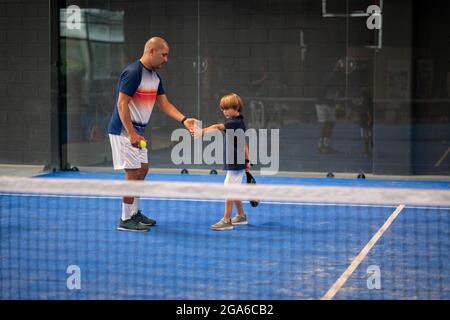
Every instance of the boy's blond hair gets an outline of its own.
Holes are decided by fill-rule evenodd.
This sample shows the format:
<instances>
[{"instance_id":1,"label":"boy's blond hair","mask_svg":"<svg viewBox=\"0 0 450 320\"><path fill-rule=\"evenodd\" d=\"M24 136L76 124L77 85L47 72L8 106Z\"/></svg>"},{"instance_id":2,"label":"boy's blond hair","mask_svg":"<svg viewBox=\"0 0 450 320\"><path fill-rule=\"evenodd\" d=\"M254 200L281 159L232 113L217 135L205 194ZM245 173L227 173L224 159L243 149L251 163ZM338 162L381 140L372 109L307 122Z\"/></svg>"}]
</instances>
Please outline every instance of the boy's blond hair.
<instances>
[{"instance_id":1,"label":"boy's blond hair","mask_svg":"<svg viewBox=\"0 0 450 320\"><path fill-rule=\"evenodd\" d=\"M223 109L233 109L239 111L237 112L241 112L243 108L243 103L241 98L237 94L233 93L229 93L221 98L220 103L220 108Z\"/></svg>"}]
</instances>

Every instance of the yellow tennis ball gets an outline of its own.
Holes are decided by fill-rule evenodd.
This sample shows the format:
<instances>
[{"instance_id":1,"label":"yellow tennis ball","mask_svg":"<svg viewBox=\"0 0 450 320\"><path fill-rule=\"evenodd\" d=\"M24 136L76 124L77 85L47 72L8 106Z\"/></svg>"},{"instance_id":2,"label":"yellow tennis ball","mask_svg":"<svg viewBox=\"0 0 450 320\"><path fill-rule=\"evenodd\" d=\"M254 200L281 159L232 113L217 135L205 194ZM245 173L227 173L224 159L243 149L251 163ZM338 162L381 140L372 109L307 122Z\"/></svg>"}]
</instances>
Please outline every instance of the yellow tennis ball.
<instances>
[{"instance_id":1,"label":"yellow tennis ball","mask_svg":"<svg viewBox=\"0 0 450 320\"><path fill-rule=\"evenodd\" d=\"M147 144L145 140L140 140L139 145L141 149L145 149L147 146Z\"/></svg>"}]
</instances>

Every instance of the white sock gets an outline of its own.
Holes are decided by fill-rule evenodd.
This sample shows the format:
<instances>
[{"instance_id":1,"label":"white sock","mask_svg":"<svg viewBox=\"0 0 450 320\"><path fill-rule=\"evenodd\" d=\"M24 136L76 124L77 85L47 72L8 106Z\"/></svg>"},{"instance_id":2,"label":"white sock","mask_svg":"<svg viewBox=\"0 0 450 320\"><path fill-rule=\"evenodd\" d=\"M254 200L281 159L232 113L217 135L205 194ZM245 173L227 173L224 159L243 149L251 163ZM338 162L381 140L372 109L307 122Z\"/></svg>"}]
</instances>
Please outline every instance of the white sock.
<instances>
[{"instance_id":1,"label":"white sock","mask_svg":"<svg viewBox=\"0 0 450 320\"><path fill-rule=\"evenodd\" d=\"M127 204L123 202L122 203L122 218L121 216L122 221L128 220L132 217L132 213L131 208L132 210L132 204Z\"/></svg>"},{"instance_id":2,"label":"white sock","mask_svg":"<svg viewBox=\"0 0 450 320\"><path fill-rule=\"evenodd\" d=\"M133 204L132 205L131 214L134 215L136 214L139 209L139 197L135 197L134 200Z\"/></svg>"}]
</instances>

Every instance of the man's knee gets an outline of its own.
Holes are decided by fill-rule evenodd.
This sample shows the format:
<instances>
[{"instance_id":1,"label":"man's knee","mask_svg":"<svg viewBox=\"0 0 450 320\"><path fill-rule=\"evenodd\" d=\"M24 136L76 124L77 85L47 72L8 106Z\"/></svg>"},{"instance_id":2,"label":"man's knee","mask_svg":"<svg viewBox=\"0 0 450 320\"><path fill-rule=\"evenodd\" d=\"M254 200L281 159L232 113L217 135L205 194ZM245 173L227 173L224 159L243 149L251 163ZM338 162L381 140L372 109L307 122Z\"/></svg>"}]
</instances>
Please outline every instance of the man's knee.
<instances>
[{"instance_id":1,"label":"man's knee","mask_svg":"<svg viewBox=\"0 0 450 320\"><path fill-rule=\"evenodd\" d=\"M142 177L145 177L147 175L149 168L148 164L142 164L140 169L139 172Z\"/></svg>"},{"instance_id":2,"label":"man's knee","mask_svg":"<svg viewBox=\"0 0 450 320\"><path fill-rule=\"evenodd\" d=\"M126 180L139 180L140 173L140 169L125 169L126 175Z\"/></svg>"}]
</instances>

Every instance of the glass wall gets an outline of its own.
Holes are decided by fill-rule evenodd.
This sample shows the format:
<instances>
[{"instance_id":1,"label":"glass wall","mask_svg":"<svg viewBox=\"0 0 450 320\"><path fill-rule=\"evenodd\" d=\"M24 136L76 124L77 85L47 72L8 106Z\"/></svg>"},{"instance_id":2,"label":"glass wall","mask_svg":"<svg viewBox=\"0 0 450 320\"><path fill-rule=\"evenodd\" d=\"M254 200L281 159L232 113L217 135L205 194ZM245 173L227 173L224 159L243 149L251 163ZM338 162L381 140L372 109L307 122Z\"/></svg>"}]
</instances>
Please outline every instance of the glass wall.
<instances>
[{"instance_id":1,"label":"glass wall","mask_svg":"<svg viewBox=\"0 0 450 320\"><path fill-rule=\"evenodd\" d=\"M185 114L202 120L203 126L225 121L218 105L221 97L228 92L235 92L244 99L244 115L248 128L269 130L279 129L279 148L272 148L279 156L279 171L350 172L372 172L378 174L450 174L449 118L450 84L448 56L448 24L443 14L449 7L446 1L438 1L432 5L422 2L379 0L275 0L241 1L236 0L136 1L64 1L60 2L61 87L63 112L64 163L70 166L112 167L107 125L115 103L115 90L121 70L129 63L141 57L145 42L152 36L158 35L168 40L170 47L169 63L159 71L169 100ZM173 130L181 126L155 107L146 135L150 142L149 161L152 168L222 168L203 164L175 165L171 159L172 148L178 141L170 141ZM80 7L80 28L72 28L73 20L71 5ZM434 28L440 28L440 34L433 34Z\"/></svg>"}]
</instances>

